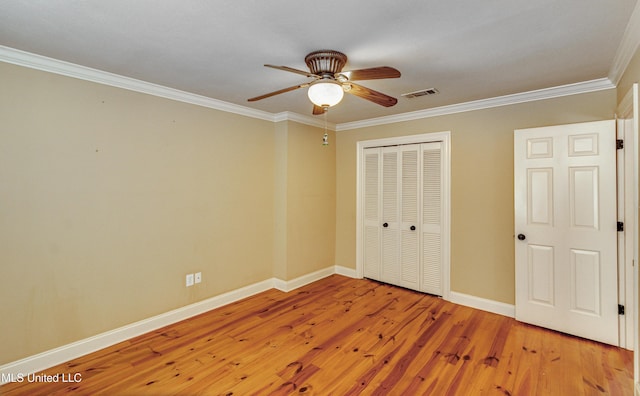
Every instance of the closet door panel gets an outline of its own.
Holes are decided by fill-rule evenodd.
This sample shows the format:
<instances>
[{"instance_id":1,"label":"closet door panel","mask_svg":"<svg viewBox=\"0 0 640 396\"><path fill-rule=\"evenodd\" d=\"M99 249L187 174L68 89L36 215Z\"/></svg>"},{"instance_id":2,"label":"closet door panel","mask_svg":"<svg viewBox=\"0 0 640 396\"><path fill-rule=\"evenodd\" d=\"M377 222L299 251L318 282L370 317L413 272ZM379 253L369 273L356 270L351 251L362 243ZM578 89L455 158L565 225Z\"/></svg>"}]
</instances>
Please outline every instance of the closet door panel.
<instances>
[{"instance_id":1,"label":"closet door panel","mask_svg":"<svg viewBox=\"0 0 640 396\"><path fill-rule=\"evenodd\" d=\"M388 283L399 284L400 280L400 260L399 255L400 251L399 214L399 159L398 152L396 147L382 148L382 252L381 256L382 260L382 268L381 280Z\"/></svg>"},{"instance_id":2,"label":"closet door panel","mask_svg":"<svg viewBox=\"0 0 640 396\"><path fill-rule=\"evenodd\" d=\"M380 229L381 225L380 218L380 170L380 149L376 148L364 150L364 239L364 277L380 280Z\"/></svg>"},{"instance_id":3,"label":"closet door panel","mask_svg":"<svg viewBox=\"0 0 640 396\"><path fill-rule=\"evenodd\" d=\"M422 145L422 242L423 246L422 251L423 274L422 279L422 291L432 294L443 295L443 286L442 282L443 276L442 270L443 266L442 237L443 163L441 142L435 143L426 143Z\"/></svg>"},{"instance_id":4,"label":"closet door panel","mask_svg":"<svg viewBox=\"0 0 640 396\"><path fill-rule=\"evenodd\" d=\"M420 145L399 146L399 151L401 163L400 210L401 210L400 217L401 221L399 226L401 242L400 249L400 261L401 274L400 285L411 289L420 290L420 276L419 233L420 223L419 219L420 185L419 175Z\"/></svg>"}]
</instances>

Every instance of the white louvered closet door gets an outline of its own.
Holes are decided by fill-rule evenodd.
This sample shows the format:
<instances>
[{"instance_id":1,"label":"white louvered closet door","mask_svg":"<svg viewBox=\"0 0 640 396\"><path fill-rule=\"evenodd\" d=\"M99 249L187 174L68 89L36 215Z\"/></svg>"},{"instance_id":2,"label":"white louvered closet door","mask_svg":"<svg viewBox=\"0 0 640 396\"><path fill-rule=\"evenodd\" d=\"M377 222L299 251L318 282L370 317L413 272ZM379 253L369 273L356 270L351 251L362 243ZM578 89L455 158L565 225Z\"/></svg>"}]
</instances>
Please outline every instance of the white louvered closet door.
<instances>
[{"instance_id":1,"label":"white louvered closet door","mask_svg":"<svg viewBox=\"0 0 640 396\"><path fill-rule=\"evenodd\" d=\"M400 280L400 260L399 203L399 157L397 147L386 147L382 149L382 212L381 253L382 263L380 280L394 284L399 284Z\"/></svg>"},{"instance_id":2,"label":"white louvered closet door","mask_svg":"<svg viewBox=\"0 0 640 396\"><path fill-rule=\"evenodd\" d=\"M364 225L363 229L364 249L364 276L368 278L379 280L381 272L380 269L380 237L381 233L380 224L380 183L381 176L380 155L380 150L377 148L365 150L364 159Z\"/></svg>"},{"instance_id":3,"label":"white louvered closet door","mask_svg":"<svg viewBox=\"0 0 640 396\"><path fill-rule=\"evenodd\" d=\"M400 240L400 280L399 285L420 291L420 276L419 239L419 208L420 196L419 191L420 187L419 178L420 145L398 146L400 166L400 201L399 205L400 213L400 222L399 226Z\"/></svg>"},{"instance_id":4,"label":"white louvered closet door","mask_svg":"<svg viewBox=\"0 0 640 396\"><path fill-rule=\"evenodd\" d=\"M443 258L442 253L442 166L441 143L425 143L377 148L368 148L364 150L364 276L370 278L420 291L442 295Z\"/></svg>"},{"instance_id":5,"label":"white louvered closet door","mask_svg":"<svg viewBox=\"0 0 640 396\"><path fill-rule=\"evenodd\" d=\"M443 166L442 143L436 142L422 144L422 225L421 229L422 237L422 252L423 274L422 291L437 295L443 295L443 237L442 233L443 219Z\"/></svg>"}]
</instances>

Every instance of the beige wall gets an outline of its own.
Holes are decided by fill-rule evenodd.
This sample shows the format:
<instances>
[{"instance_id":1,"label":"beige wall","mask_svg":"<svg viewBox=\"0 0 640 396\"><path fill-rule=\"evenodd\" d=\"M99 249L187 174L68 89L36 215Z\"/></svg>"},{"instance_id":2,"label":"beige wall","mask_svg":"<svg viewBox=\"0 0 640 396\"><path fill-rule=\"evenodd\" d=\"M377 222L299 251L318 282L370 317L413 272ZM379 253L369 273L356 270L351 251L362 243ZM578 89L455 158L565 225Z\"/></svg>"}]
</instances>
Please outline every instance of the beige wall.
<instances>
[{"instance_id":1,"label":"beige wall","mask_svg":"<svg viewBox=\"0 0 640 396\"><path fill-rule=\"evenodd\" d=\"M288 271L285 279L292 279L327 267L329 263L334 266L335 242L335 213L336 199L335 194L336 160L336 148L335 133L330 131L329 136L330 145L322 146L323 129L290 122L288 134L287 209L287 249Z\"/></svg>"},{"instance_id":2,"label":"beige wall","mask_svg":"<svg viewBox=\"0 0 640 396\"><path fill-rule=\"evenodd\" d=\"M335 239L335 146L328 149L321 146L322 129L287 122L288 140L282 141L281 125L11 65L0 62L0 269L0 365L276 276L286 279L332 265ZM187 289L184 284L185 274L202 270L203 283ZM285 239L284 261L290 266L279 268L275 261L283 251L276 238ZM288 211L288 226L278 234L279 211ZM290 153L284 163L278 154L283 151ZM282 196L282 179L287 189Z\"/></svg>"},{"instance_id":3,"label":"beige wall","mask_svg":"<svg viewBox=\"0 0 640 396\"><path fill-rule=\"evenodd\" d=\"M387 137L446 131L451 132L451 290L462 293L509 304L515 303L514 273L513 129L607 119L613 118L616 105L616 90L608 90L599 92L520 104L405 122L337 132L337 197L336 264L355 269L356 246L356 145L358 141Z\"/></svg>"},{"instance_id":4,"label":"beige wall","mask_svg":"<svg viewBox=\"0 0 640 396\"><path fill-rule=\"evenodd\" d=\"M276 124L276 199L275 234L276 243L274 261L274 276L283 280L290 280L332 266L334 261L335 243L335 155L336 151L335 132L329 131L330 146L322 146L323 129L288 121Z\"/></svg>"}]
</instances>

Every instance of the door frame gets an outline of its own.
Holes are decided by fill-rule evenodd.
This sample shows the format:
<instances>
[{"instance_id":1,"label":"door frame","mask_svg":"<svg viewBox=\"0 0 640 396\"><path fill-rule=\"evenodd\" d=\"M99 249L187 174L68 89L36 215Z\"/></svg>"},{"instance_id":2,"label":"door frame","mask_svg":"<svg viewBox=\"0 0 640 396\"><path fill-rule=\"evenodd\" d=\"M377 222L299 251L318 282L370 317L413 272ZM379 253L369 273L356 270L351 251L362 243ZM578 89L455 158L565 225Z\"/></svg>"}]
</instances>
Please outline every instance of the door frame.
<instances>
[{"instance_id":1,"label":"door frame","mask_svg":"<svg viewBox=\"0 0 640 396\"><path fill-rule=\"evenodd\" d=\"M639 92L638 83L634 83L622 100L617 108L616 117L618 121L618 139L622 138L625 142L623 153L624 157L623 165L623 174L619 175L619 182L624 182L625 187L624 196L619 198L623 208L623 217L618 219L625 222L625 228L621 252L624 257L620 265L621 274L625 274L620 284L624 286L620 296L626 307L626 314L621 324L621 347L634 350L634 381L636 385L636 393L640 395L640 355L638 349L639 344L638 317L639 296L638 291L638 235L638 217L639 195L639 126ZM620 180L621 176L625 180Z\"/></svg>"},{"instance_id":2,"label":"door frame","mask_svg":"<svg viewBox=\"0 0 640 396\"><path fill-rule=\"evenodd\" d=\"M450 300L450 251L451 229L450 225L451 219L451 175L450 171L451 158L450 131L440 132L367 140L357 142L357 151L356 158L357 162L356 177L356 278L363 278L364 266L363 260L364 256L364 244L363 240L364 232L364 164L364 149L367 148L437 142L442 142L443 168L443 184L442 188L443 196L442 208L443 214L442 228L443 242L443 299Z\"/></svg>"}]
</instances>

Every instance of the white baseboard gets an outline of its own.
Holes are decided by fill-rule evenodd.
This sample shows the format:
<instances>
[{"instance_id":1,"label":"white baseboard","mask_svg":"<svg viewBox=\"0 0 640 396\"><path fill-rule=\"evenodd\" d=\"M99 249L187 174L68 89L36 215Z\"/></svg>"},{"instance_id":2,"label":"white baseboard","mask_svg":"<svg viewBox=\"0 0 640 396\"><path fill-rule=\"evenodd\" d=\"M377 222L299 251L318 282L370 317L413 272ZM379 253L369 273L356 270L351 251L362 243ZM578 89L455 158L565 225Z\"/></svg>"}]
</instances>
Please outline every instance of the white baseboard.
<instances>
[{"instance_id":1,"label":"white baseboard","mask_svg":"<svg viewBox=\"0 0 640 396\"><path fill-rule=\"evenodd\" d=\"M8 382L13 378L41 371L54 366L127 340L203 313L273 288L287 292L334 274L338 274L355 278L355 270L339 266L330 267L287 281L276 278L272 278L195 303L103 333L0 366L0 385Z\"/></svg>"},{"instance_id":2,"label":"white baseboard","mask_svg":"<svg viewBox=\"0 0 640 396\"><path fill-rule=\"evenodd\" d=\"M515 306L508 304L461 293L451 291L449 295L449 301L458 304L506 316L514 318L515 316Z\"/></svg>"},{"instance_id":3,"label":"white baseboard","mask_svg":"<svg viewBox=\"0 0 640 396\"><path fill-rule=\"evenodd\" d=\"M93 352L163 327L189 318L250 296L270 289L274 287L274 279L270 279L238 289L192 304L106 332L16 361L0 366L0 384L5 384L11 377L6 374L25 375L38 372L45 369Z\"/></svg>"},{"instance_id":4,"label":"white baseboard","mask_svg":"<svg viewBox=\"0 0 640 396\"><path fill-rule=\"evenodd\" d=\"M354 269L336 265L335 268L335 273L344 276L352 278L358 278L357 275L356 270Z\"/></svg>"},{"instance_id":5,"label":"white baseboard","mask_svg":"<svg viewBox=\"0 0 640 396\"><path fill-rule=\"evenodd\" d=\"M640 396L640 384L639 382L635 382L634 387L634 395L636 396Z\"/></svg>"},{"instance_id":6,"label":"white baseboard","mask_svg":"<svg viewBox=\"0 0 640 396\"><path fill-rule=\"evenodd\" d=\"M285 281L275 278L274 279L274 288L286 292L293 290L311 283L329 276L336 273L335 267L328 267L302 276L289 281Z\"/></svg>"}]
</instances>

